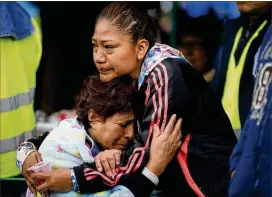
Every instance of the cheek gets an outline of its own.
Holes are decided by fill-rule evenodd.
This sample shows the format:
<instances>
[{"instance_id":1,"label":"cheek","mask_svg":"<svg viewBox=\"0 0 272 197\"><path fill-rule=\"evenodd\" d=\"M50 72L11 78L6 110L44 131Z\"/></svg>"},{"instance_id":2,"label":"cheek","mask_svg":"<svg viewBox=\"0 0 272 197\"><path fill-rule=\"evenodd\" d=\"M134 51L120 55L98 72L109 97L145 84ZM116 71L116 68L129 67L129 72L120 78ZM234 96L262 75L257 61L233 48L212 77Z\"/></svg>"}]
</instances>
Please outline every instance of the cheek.
<instances>
[{"instance_id":1,"label":"cheek","mask_svg":"<svg viewBox=\"0 0 272 197\"><path fill-rule=\"evenodd\" d=\"M196 50L195 51L195 57L196 57L198 61L205 62L207 58L206 59L206 54L204 50L200 49Z\"/></svg>"},{"instance_id":2,"label":"cheek","mask_svg":"<svg viewBox=\"0 0 272 197\"><path fill-rule=\"evenodd\" d=\"M101 145L106 149L110 149L114 148L114 147L122 137L123 136L122 133L125 133L118 127L112 126L104 130L103 138L100 140L102 140Z\"/></svg>"},{"instance_id":3,"label":"cheek","mask_svg":"<svg viewBox=\"0 0 272 197\"><path fill-rule=\"evenodd\" d=\"M122 137L124 133L123 129L119 127L118 128L116 127L114 128L113 129L112 127L111 132L108 133L109 137L108 138L110 142L111 140L111 144L114 146Z\"/></svg>"},{"instance_id":4,"label":"cheek","mask_svg":"<svg viewBox=\"0 0 272 197\"><path fill-rule=\"evenodd\" d=\"M113 68L114 72L118 73L116 74L121 74L123 75L128 74L134 71L136 68L137 63L136 56L134 53L128 50L125 53L125 50L121 50L123 51L118 51L118 56L116 53L116 56L114 55L107 60L109 60L109 64L111 64Z\"/></svg>"}]
</instances>

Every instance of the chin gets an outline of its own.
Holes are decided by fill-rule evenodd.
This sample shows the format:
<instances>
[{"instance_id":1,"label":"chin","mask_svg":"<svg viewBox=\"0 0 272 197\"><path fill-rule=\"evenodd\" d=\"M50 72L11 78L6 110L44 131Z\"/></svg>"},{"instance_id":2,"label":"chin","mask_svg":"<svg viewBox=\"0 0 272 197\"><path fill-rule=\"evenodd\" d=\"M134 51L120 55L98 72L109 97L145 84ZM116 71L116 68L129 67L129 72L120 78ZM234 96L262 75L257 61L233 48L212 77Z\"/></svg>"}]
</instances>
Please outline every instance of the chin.
<instances>
[{"instance_id":1,"label":"chin","mask_svg":"<svg viewBox=\"0 0 272 197\"><path fill-rule=\"evenodd\" d=\"M109 82L118 77L120 76L109 74L104 74L100 73L99 77L100 75L100 80L103 82Z\"/></svg>"},{"instance_id":2,"label":"chin","mask_svg":"<svg viewBox=\"0 0 272 197\"><path fill-rule=\"evenodd\" d=\"M112 75L104 74L103 74L100 73L99 77L100 75L100 80L103 82L109 82L114 78L110 76Z\"/></svg>"}]
</instances>

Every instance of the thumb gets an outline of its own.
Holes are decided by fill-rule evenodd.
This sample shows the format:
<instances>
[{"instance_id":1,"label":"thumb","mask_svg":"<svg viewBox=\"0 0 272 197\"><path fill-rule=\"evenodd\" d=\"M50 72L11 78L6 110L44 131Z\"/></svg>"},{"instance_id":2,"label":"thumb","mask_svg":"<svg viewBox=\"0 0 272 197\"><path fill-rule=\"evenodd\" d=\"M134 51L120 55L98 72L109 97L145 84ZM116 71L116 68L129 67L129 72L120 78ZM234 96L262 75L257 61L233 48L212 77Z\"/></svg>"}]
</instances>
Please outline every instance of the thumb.
<instances>
[{"instance_id":1,"label":"thumb","mask_svg":"<svg viewBox=\"0 0 272 197\"><path fill-rule=\"evenodd\" d=\"M35 173L31 174L31 178L34 179L40 179L45 180L49 178L50 177L49 173L39 172L33 172Z\"/></svg>"},{"instance_id":2,"label":"thumb","mask_svg":"<svg viewBox=\"0 0 272 197\"><path fill-rule=\"evenodd\" d=\"M153 139L157 138L159 136L160 132L160 130L157 124L154 124L153 129Z\"/></svg>"},{"instance_id":3,"label":"thumb","mask_svg":"<svg viewBox=\"0 0 272 197\"><path fill-rule=\"evenodd\" d=\"M35 155L35 156L38 163L41 162L42 162L42 158L40 154L39 154Z\"/></svg>"}]
</instances>

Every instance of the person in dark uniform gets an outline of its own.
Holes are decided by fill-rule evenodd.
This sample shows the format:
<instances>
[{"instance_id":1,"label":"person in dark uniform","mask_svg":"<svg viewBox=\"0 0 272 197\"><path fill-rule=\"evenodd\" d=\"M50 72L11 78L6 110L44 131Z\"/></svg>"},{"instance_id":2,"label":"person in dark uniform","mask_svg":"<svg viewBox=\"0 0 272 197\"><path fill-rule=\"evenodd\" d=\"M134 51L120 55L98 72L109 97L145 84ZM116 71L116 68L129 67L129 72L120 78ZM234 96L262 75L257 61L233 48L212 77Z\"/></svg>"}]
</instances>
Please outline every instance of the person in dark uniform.
<instances>
[{"instance_id":1,"label":"person in dark uniform","mask_svg":"<svg viewBox=\"0 0 272 197\"><path fill-rule=\"evenodd\" d=\"M221 46L216 57L215 70L216 70L214 78L212 82L212 86L222 101L223 106L231 122L236 135L239 139L240 131L243 127L250 111L251 101L254 84L253 67L255 55L262 41L271 19L271 2L267 1L268 2L260 1L259 2L253 1L237 1L238 8L241 13L241 17L228 20L225 25L221 40Z\"/></svg>"}]
</instances>

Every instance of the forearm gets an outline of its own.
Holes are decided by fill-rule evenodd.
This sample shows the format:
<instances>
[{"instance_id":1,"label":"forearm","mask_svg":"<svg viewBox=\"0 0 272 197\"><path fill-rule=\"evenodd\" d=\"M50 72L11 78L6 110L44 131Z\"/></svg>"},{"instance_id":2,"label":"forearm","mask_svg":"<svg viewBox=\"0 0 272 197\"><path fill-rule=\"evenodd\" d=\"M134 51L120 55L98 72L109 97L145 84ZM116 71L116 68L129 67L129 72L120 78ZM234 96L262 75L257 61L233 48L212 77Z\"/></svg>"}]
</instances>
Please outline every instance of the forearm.
<instances>
[{"instance_id":1,"label":"forearm","mask_svg":"<svg viewBox=\"0 0 272 197\"><path fill-rule=\"evenodd\" d=\"M158 177L153 174L150 170L146 168L145 167L141 173L137 173L126 176L123 176L121 180L120 179L120 184L125 186L126 187L137 197L146 197L151 196L152 191L154 190L157 185L159 181Z\"/></svg>"},{"instance_id":2,"label":"forearm","mask_svg":"<svg viewBox=\"0 0 272 197\"><path fill-rule=\"evenodd\" d=\"M136 173L124 175L114 184L114 182L111 186L106 184L104 179L99 175L96 176L94 175L98 173L92 173L95 171L90 171L90 166L91 168L92 164L83 164L83 165L76 167L73 168L78 186L79 188L79 192L83 194L84 193L93 193L103 191L109 189L115 185L122 185L128 188L136 197L139 196L150 196L152 192L158 183L158 178L151 172L147 169L145 167L141 173Z\"/></svg>"},{"instance_id":3,"label":"forearm","mask_svg":"<svg viewBox=\"0 0 272 197\"><path fill-rule=\"evenodd\" d=\"M37 151L40 146L41 145L43 141L49 133L50 132L44 132L42 135L36 138L32 138L22 143L18 148L16 158L16 164L18 168L22 169L22 166L24 162L28 155L35 151Z\"/></svg>"}]
</instances>

